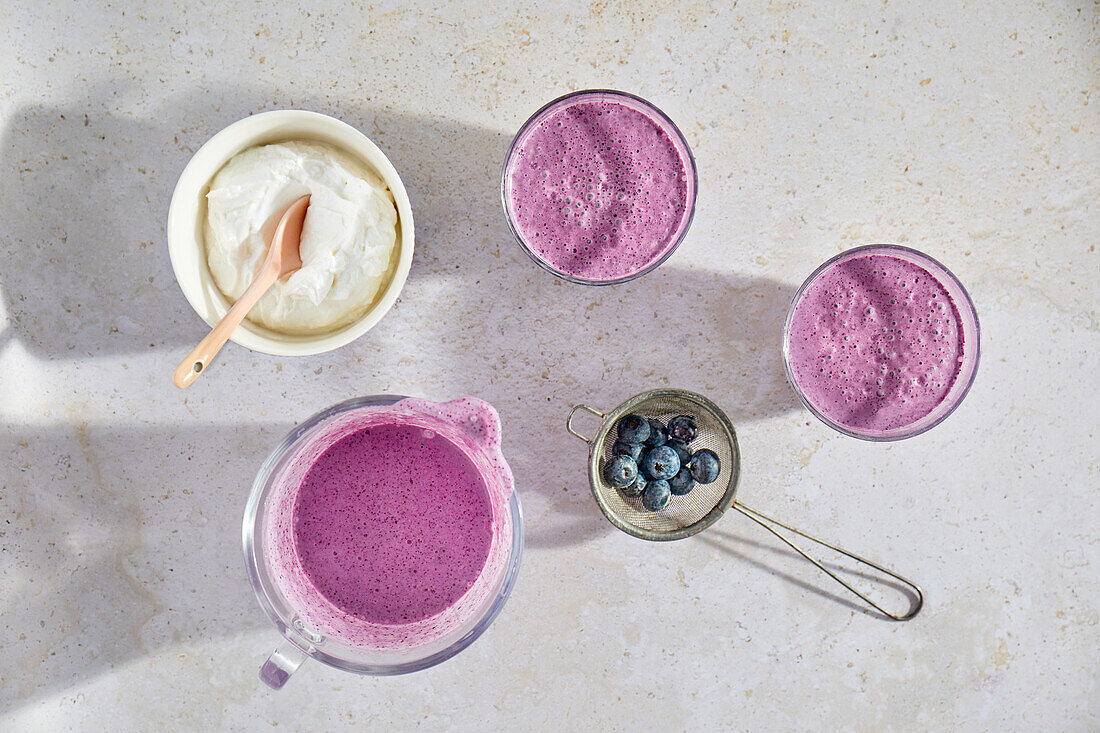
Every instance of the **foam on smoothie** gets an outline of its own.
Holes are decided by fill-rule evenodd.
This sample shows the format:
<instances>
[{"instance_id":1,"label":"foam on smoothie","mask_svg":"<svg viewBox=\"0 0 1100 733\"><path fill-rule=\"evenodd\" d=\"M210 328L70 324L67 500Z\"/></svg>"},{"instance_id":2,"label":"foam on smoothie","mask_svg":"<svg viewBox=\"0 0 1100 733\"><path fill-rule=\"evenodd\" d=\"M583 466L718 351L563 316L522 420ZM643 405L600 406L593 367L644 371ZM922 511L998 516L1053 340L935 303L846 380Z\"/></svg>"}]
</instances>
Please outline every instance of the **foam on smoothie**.
<instances>
[{"instance_id":1,"label":"foam on smoothie","mask_svg":"<svg viewBox=\"0 0 1100 733\"><path fill-rule=\"evenodd\" d=\"M868 254L841 261L819 274L807 287L794 308L788 337L790 364L795 380L808 400L821 413L838 424L859 431L885 432L907 427L928 415L945 400L963 366L964 340L959 313L945 286L923 267L900 258L879 254Z\"/></svg>"},{"instance_id":2,"label":"foam on smoothie","mask_svg":"<svg viewBox=\"0 0 1100 733\"><path fill-rule=\"evenodd\" d=\"M392 424L358 430L330 447L310 469L298 493L294 510L295 542L303 570L320 592L339 608L366 621L384 624L403 624L429 617L452 605L473 585L484 565L491 541L491 511L482 481L472 463L457 448L436 435L428 438L423 430Z\"/></svg>"},{"instance_id":3,"label":"foam on smoothie","mask_svg":"<svg viewBox=\"0 0 1100 733\"><path fill-rule=\"evenodd\" d=\"M512 475L500 451L500 425L495 410L482 400L468 398L442 404L407 398L391 406L365 407L335 416L293 456L268 502L264 542L265 561L285 598L312 631L352 645L382 650L400 650L435 642L458 630L479 614L496 591L509 557L513 530L508 504L513 487Z\"/></svg>"},{"instance_id":4,"label":"foam on smoothie","mask_svg":"<svg viewBox=\"0 0 1100 733\"><path fill-rule=\"evenodd\" d=\"M687 151L669 124L602 93L578 96L541 117L525 135L511 155L507 172L506 201L516 232L534 254L552 269L582 280L609 281L633 275L656 263L674 246L686 226L694 193Z\"/></svg>"}]
</instances>

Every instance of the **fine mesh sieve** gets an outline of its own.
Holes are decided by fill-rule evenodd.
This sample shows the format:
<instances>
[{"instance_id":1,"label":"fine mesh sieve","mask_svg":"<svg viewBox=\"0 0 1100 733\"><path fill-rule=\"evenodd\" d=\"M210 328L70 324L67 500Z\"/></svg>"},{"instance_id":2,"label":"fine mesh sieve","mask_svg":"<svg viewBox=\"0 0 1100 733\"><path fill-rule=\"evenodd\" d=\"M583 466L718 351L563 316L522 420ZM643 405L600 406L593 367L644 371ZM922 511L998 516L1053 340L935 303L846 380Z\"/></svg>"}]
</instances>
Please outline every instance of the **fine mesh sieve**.
<instances>
[{"instance_id":1,"label":"fine mesh sieve","mask_svg":"<svg viewBox=\"0 0 1100 733\"><path fill-rule=\"evenodd\" d=\"M646 540L673 540L690 536L704 529L718 519L732 503L740 472L740 458L734 428L726 416L718 407L702 396L679 389L663 389L643 393L628 400L606 415L584 405L576 406L570 416L569 432L591 443L589 474L594 495L600 507L611 522L628 533ZM699 484L685 496L674 496L666 508L659 512L650 512L643 507L640 498L629 498L603 480L603 467L612 457L612 450L617 438L616 425L623 416L633 413L659 419L666 425L670 417L689 414L696 419L699 429L698 436L690 446L693 451L708 447L718 455L721 471L717 480L709 484ZM572 418L576 411L582 409L600 417L603 421L597 435L589 441L571 428Z\"/></svg>"},{"instance_id":2,"label":"fine mesh sieve","mask_svg":"<svg viewBox=\"0 0 1100 733\"><path fill-rule=\"evenodd\" d=\"M923 603L923 593L915 583L879 565L733 501L740 476L740 454L733 425L723 411L707 398L687 390L670 388L648 391L630 398L607 414L586 405L575 405L569 413L566 425L568 432L590 444L589 477L591 489L599 507L610 522L623 531L638 538L655 541L682 539L697 534L714 523L731 507L753 520L877 611L894 620L908 620L918 613ZM630 414L659 419L666 426L669 419L679 415L690 415L697 421L698 434L689 447L693 452L705 448L713 450L719 458L720 472L717 480L708 484L698 484L686 495L673 497L665 509L655 512L644 509L640 498L628 497L604 480L603 468L613 457L613 447L617 439L617 426L621 418ZM833 550L891 577L913 590L909 611L902 614L891 613L853 587L778 531L777 527ZM583 410L601 419L597 433L590 439L573 428L574 417Z\"/></svg>"}]
</instances>

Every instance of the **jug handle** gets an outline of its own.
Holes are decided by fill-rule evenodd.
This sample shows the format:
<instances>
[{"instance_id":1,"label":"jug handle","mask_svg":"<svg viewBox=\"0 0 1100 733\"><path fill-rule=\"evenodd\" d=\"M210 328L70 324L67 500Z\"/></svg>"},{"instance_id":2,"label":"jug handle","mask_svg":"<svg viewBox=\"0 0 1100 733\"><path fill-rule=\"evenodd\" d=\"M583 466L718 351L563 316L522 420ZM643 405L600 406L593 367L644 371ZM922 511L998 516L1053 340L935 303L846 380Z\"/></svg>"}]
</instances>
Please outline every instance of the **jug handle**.
<instances>
[{"instance_id":1,"label":"jug handle","mask_svg":"<svg viewBox=\"0 0 1100 733\"><path fill-rule=\"evenodd\" d=\"M306 654L298 647L286 639L272 652L261 668L259 674L261 680L271 688L277 690L281 689L290 677L300 666L306 658Z\"/></svg>"}]
</instances>

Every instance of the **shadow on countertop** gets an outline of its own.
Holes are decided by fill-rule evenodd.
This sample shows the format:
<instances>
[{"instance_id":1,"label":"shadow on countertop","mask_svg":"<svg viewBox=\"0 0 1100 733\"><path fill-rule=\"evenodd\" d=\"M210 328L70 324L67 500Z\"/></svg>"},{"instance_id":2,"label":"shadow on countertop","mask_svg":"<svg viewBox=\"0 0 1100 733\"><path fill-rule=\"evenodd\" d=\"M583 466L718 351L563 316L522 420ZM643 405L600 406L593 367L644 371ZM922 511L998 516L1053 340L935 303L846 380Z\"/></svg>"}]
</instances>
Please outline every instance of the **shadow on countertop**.
<instances>
[{"instance_id":1,"label":"shadow on countertop","mask_svg":"<svg viewBox=\"0 0 1100 733\"><path fill-rule=\"evenodd\" d=\"M438 243L432 233L440 228L435 213L447 220L467 217L468 211L427 212L419 203L439 186L434 168L448 165L448 156L439 156L442 143L465 156L493 146L501 134L439 118L424 118L399 112L338 107L312 99L280 100L278 93L241 88L183 94L142 118L116 111L118 91L108 84L87 88L83 103L63 107L35 104L18 108L5 118L0 140L0 249L6 260L0 272L0 300L10 325L0 332L0 344L15 340L40 359L60 360L136 354L158 348L180 349L198 342L208 328L189 307L176 283L167 252L165 228L169 204L176 180L196 150L220 129L251 114L277 109L304 108L331 114L359 128L384 148L401 172L413 199L418 245L413 273L468 245L467 241ZM417 169L418 162L427 161L429 172ZM503 216L498 206L491 216Z\"/></svg>"},{"instance_id":2,"label":"shadow on countertop","mask_svg":"<svg viewBox=\"0 0 1100 733\"><path fill-rule=\"evenodd\" d=\"M809 593L875 619L891 620L854 596L794 551L782 545L773 537L767 542L751 540L724 529L710 528L699 535L697 540L711 546L730 556L737 562L742 562L764 571ZM907 586L882 573L786 532L788 537L827 568L889 610L900 615L914 609L918 601L917 595ZM883 598L883 589L904 601L900 604ZM874 557L874 552L864 554L861 550L856 550L857 554Z\"/></svg>"},{"instance_id":3,"label":"shadow on countertop","mask_svg":"<svg viewBox=\"0 0 1100 733\"><path fill-rule=\"evenodd\" d=\"M270 628L273 647L279 637L254 599L245 573L241 539L243 509L255 472L271 448L291 427L289 423L173 428L76 423L69 428L32 428L0 425L0 536L6 591L2 607L6 661L0 674L0 711L7 711L164 649L236 635L251 629Z\"/></svg>"},{"instance_id":4,"label":"shadow on countertop","mask_svg":"<svg viewBox=\"0 0 1100 733\"><path fill-rule=\"evenodd\" d=\"M527 510L527 545L534 549L574 545L616 531L600 514L586 482L587 446L565 432L565 419L572 405L584 402L606 412L638 392L665 386L685 387L713 398L738 425L795 411L799 404L787 384L781 360L781 330L795 287L767 278L689 268L691 232L682 247L658 270L628 283L603 287L569 284L538 268L520 249L507 225L500 201L500 178L511 135L432 119L401 118L388 127L382 114L361 121L360 128L379 142L401 172L412 197L417 220L417 261L403 297L411 301L430 296L445 320L421 320L409 335L420 351L445 355L447 397L473 393L490 401L500 410L504 426L504 446ZM439 149L447 155L423 155Z\"/></svg>"},{"instance_id":5,"label":"shadow on countertop","mask_svg":"<svg viewBox=\"0 0 1100 733\"><path fill-rule=\"evenodd\" d=\"M201 323L191 312L175 284L164 245L164 224L173 184L188 156L176 132L163 123L98 113L99 105L90 99L86 107L58 108L35 105L14 110L0 134L0 215L6 223L0 241L6 264L0 272L0 292L10 324L0 339L16 339L35 356L48 359L77 359L116 354L133 354L162 346L179 347L202 335Z\"/></svg>"},{"instance_id":6,"label":"shadow on countertop","mask_svg":"<svg viewBox=\"0 0 1100 733\"><path fill-rule=\"evenodd\" d=\"M157 350L184 353L207 332L175 284L165 245L164 223L174 182L194 151L220 128L251 113L291 107L313 109L345 120L377 142L401 173L412 200L418 250L402 300L417 304L430 295L437 318L421 320L407 338L414 353L430 349L448 366L434 400L474 394L492 402L503 416L505 449L526 507L528 548L538 550L580 545L616 531L600 514L586 484L586 446L564 431L566 413L578 401L607 410L640 391L668 385L697 390L716 401L737 425L789 413L798 405L784 378L780 354L781 325L794 288L771 279L690 268L690 239L661 269L629 284L600 288L567 284L534 266L511 238L499 202L499 174L511 134L449 120L369 107L358 109L247 88L181 95L150 120L103 113L105 90L91 90L87 105L61 109L36 105L15 110L0 133L0 248L8 264L0 271L0 300L10 322L0 341L16 341L43 360L90 360ZM12 454L0 466L0 505L17 526L4 528L5 545L29 548L23 556L7 558L19 589L5 608L17 668L40 670L34 677L0 680L0 709L7 709L171 644L238 633L268 623L252 597L240 560L240 517L254 471L290 425L183 428L138 424L134 416L117 427L74 424L71 430L0 425ZM312 372L325 355L283 362L286 381ZM400 307L380 324L392 332L404 314ZM208 592L219 579L229 591ZM376 391L366 379L362 393Z\"/></svg>"},{"instance_id":7,"label":"shadow on countertop","mask_svg":"<svg viewBox=\"0 0 1100 733\"><path fill-rule=\"evenodd\" d=\"M0 340L17 340L35 356L48 359L83 359L165 349L183 354L206 333L205 324L193 313L173 280L163 231L173 185L193 152L222 127L255 112L292 107L314 109L347 121L378 143L400 172L412 199L418 245L403 300L417 303L430 296L441 317L405 335L415 347L444 355L451 366L441 378L447 394L425 396L443 399L464 394L479 395L499 407L505 426L505 446L522 492L538 492L549 513L530 515L529 542L533 548L574 544L609 530L588 494L583 466L586 448L563 431L565 413L577 401L608 409L638 392L668 384L693 389L715 399L737 424L792 411L798 405L785 382L780 357L780 333L793 288L770 279L687 268L691 236L666 265L638 280L609 288L566 284L533 265L514 242L501 210L498 181L511 134L447 120L370 107L352 108L309 99L283 100L268 91L241 88L179 96L152 120L98 113L109 90L92 88L86 105L62 109L34 105L16 110L0 135L0 214L10 227L0 238L9 263L0 274L0 295L10 323ZM326 356L285 360L285 379L307 374ZM653 323L661 323L668 333L652 334Z\"/></svg>"}]
</instances>

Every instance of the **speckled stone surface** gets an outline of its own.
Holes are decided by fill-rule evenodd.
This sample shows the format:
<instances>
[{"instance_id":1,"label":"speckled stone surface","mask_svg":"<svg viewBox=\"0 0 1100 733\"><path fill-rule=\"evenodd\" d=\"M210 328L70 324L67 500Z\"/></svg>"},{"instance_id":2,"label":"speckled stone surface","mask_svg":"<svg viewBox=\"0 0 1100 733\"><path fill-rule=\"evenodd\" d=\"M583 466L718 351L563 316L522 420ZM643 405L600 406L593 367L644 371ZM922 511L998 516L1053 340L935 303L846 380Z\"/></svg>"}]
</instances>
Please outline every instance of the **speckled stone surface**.
<instances>
[{"instance_id":1,"label":"speckled stone surface","mask_svg":"<svg viewBox=\"0 0 1100 733\"><path fill-rule=\"evenodd\" d=\"M0 727L10 730L218 730L455 729L685 730L1096 730L1100 725L1098 500L1100 152L1096 3L741 3L535 3L521 10L481 1L440 11L427 3L194 4L7 3L0 55L0 582ZM527 517L527 553L513 597L493 627L463 654L431 670L401 678L361 678L308 662L278 694L261 685L256 670L278 639L248 588L240 546L240 519L253 473L290 426L342 398L387 391L440 399L476 394L496 404ZM189 156L220 127L257 111L294 107L332 114L363 130L390 155L412 195L419 249L401 302L370 334L338 352L312 358L269 358L230 344L195 387L176 392L169 373L205 330L174 283L163 232L170 192ZM802 409L783 379L780 328L793 290L826 257L861 242L914 245L946 263L968 286L981 315L984 353L975 386L959 411L932 432L898 444L867 444L835 434ZM562 283L535 267L509 238L498 200L499 169L511 135L540 104L571 89L621 87L652 100L678 122L698 157L700 190L696 219L682 248L657 272L628 285L596 290ZM585 446L564 432L564 416L575 401L608 408L642 389L668 384L700 390L726 408L738 428L744 460L740 500L884 561L924 585L926 609L910 623L885 622L847 603L832 584L743 517L732 513L704 535L662 546L622 535L600 516L585 484ZM681 325L671 342L648 341L638 325L659 317ZM872 584L885 602L905 605L899 594Z\"/></svg>"}]
</instances>

